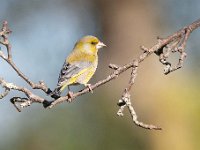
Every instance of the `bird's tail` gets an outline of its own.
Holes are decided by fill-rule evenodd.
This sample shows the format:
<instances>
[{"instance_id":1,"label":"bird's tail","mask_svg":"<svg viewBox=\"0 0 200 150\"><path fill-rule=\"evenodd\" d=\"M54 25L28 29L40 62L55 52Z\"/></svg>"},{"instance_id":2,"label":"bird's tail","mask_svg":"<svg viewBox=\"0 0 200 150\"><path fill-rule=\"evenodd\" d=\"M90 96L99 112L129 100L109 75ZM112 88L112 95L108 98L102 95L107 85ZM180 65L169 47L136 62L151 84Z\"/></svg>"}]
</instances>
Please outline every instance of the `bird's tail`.
<instances>
[{"instance_id":1,"label":"bird's tail","mask_svg":"<svg viewBox=\"0 0 200 150\"><path fill-rule=\"evenodd\" d=\"M60 94L61 96L61 90L62 92L61 88L63 87L56 87L52 93L51 92L51 97L55 99L57 99L61 97Z\"/></svg>"},{"instance_id":2,"label":"bird's tail","mask_svg":"<svg viewBox=\"0 0 200 150\"><path fill-rule=\"evenodd\" d=\"M69 85L67 84L62 84L64 85L59 85L55 88L53 92L50 93L52 94L50 94L52 98L57 99L61 97L62 96L60 96L62 91Z\"/></svg>"}]
</instances>

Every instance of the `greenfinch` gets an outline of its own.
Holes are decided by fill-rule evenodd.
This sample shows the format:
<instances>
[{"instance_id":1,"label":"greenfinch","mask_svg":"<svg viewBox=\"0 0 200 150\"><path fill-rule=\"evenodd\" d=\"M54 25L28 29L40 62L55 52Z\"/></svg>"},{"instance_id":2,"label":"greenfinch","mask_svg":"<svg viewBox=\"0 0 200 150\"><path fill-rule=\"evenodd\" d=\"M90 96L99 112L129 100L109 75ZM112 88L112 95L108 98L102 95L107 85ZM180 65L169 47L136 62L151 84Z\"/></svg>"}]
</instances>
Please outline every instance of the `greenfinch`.
<instances>
[{"instance_id":1,"label":"greenfinch","mask_svg":"<svg viewBox=\"0 0 200 150\"><path fill-rule=\"evenodd\" d=\"M76 43L72 51L67 58L66 58L62 68L59 75L57 86L54 91L53 94L59 96L63 90L71 85L83 84L83 85L88 87L91 91L90 84L87 82L91 79L95 72L97 68L98 62L98 49L103 48L101 47L107 46L102 42L97 38L98 37L88 35L83 37L77 42Z\"/></svg>"}]
</instances>

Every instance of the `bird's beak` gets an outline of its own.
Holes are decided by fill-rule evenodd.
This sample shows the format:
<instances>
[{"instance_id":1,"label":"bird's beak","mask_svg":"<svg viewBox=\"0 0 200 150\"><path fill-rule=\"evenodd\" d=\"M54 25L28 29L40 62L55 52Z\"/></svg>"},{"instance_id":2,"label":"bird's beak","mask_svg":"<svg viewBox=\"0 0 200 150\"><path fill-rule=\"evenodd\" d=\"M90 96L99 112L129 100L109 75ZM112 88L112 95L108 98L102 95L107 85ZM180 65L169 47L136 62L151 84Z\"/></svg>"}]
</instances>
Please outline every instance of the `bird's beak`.
<instances>
[{"instance_id":1,"label":"bird's beak","mask_svg":"<svg viewBox=\"0 0 200 150\"><path fill-rule=\"evenodd\" d=\"M99 49L103 47L107 47L106 46L103 42L99 42L96 46L97 49Z\"/></svg>"}]
</instances>

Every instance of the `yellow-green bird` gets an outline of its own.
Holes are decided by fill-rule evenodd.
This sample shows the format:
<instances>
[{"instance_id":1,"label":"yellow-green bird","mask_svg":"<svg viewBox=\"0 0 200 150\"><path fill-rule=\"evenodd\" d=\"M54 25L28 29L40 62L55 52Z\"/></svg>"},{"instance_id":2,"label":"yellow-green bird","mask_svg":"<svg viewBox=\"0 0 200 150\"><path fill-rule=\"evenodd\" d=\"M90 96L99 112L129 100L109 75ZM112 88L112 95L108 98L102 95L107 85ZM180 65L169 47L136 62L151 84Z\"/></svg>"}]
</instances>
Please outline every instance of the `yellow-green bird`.
<instances>
[{"instance_id":1,"label":"yellow-green bird","mask_svg":"<svg viewBox=\"0 0 200 150\"><path fill-rule=\"evenodd\" d=\"M97 38L98 37L88 35L83 37L75 44L75 45L72 51L66 59L62 68L59 75L57 86L54 91L53 93L60 97L61 92L67 87L69 88L69 85L83 84L84 85L90 87L88 83L89 80L91 79L95 72L97 68L98 62L98 49L103 48L101 47L107 46L102 42Z\"/></svg>"}]
</instances>

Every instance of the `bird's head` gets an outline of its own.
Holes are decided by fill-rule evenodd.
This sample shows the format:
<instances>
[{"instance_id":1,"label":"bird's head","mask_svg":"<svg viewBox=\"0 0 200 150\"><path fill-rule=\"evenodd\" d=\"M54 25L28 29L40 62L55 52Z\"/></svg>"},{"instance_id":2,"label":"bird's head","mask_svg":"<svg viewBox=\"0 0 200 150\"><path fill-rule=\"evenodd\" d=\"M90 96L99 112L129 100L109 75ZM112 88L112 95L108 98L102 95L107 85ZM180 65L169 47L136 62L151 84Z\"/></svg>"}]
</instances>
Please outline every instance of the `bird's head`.
<instances>
[{"instance_id":1,"label":"bird's head","mask_svg":"<svg viewBox=\"0 0 200 150\"><path fill-rule=\"evenodd\" d=\"M96 53L99 51L97 50L105 46L107 46L102 42L97 38L98 37L88 35L83 37L76 43L75 47L77 50L77 48L84 52L89 53Z\"/></svg>"}]
</instances>

